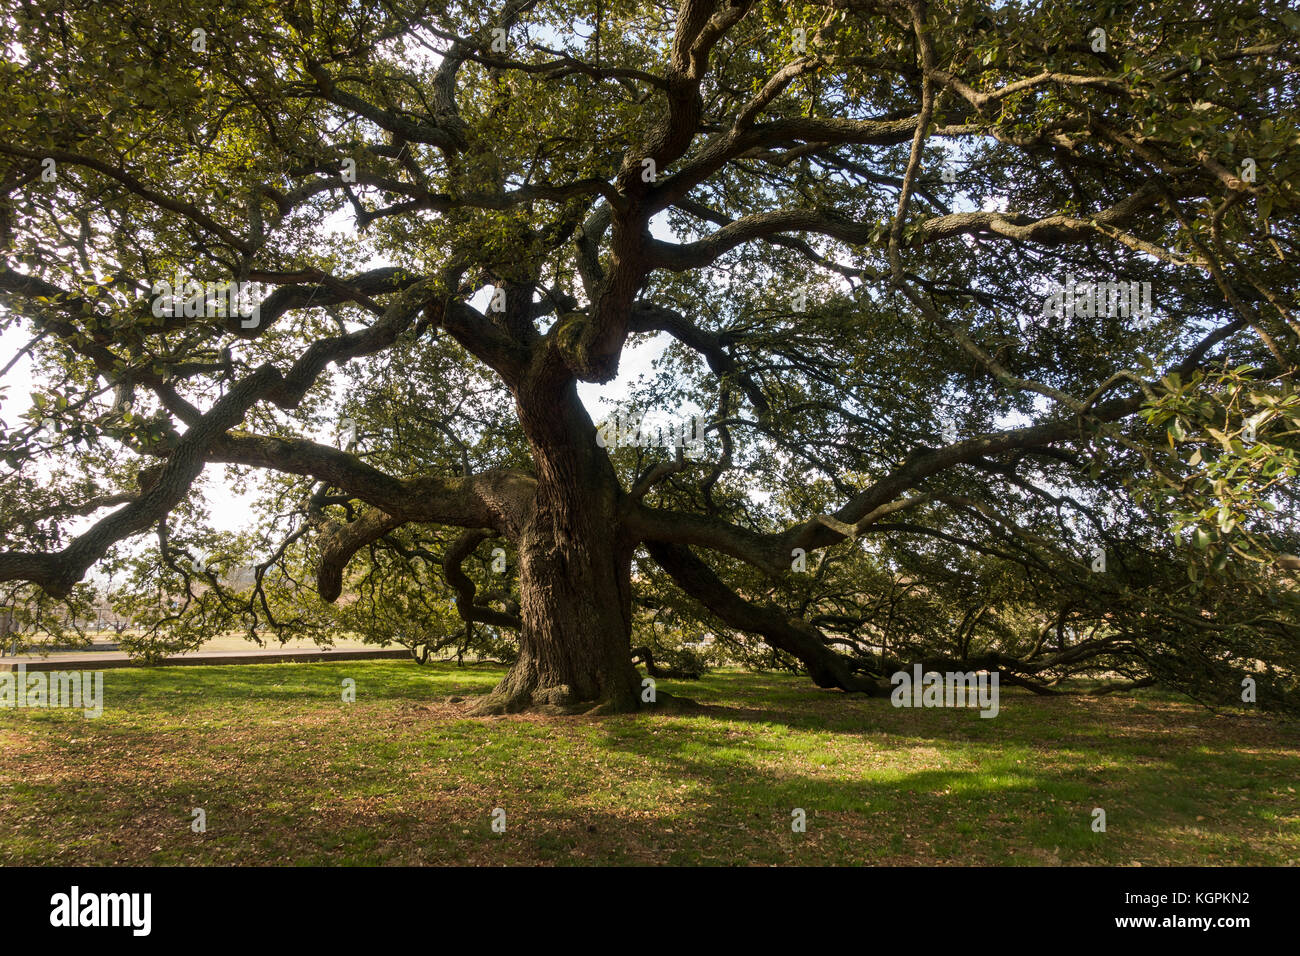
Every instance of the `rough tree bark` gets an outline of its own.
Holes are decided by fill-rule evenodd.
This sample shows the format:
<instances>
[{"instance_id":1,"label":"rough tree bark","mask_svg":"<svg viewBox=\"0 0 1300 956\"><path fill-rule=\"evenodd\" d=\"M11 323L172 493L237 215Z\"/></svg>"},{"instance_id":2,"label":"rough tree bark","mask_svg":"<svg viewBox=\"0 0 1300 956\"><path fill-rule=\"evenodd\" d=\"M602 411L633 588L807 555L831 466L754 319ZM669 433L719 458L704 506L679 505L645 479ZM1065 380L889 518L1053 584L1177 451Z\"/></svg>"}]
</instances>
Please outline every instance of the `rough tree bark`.
<instances>
[{"instance_id":1,"label":"rough tree bark","mask_svg":"<svg viewBox=\"0 0 1300 956\"><path fill-rule=\"evenodd\" d=\"M618 514L621 491L612 466L595 442L595 429L579 399L572 378L550 387L530 384L516 390L517 405L536 463L537 490L521 523L518 541L522 625L519 636L519 658L497 688L474 706L477 713L499 713L533 709L562 713L632 711L640 706L640 678L631 662L631 558L634 545L622 532Z\"/></svg>"}]
</instances>

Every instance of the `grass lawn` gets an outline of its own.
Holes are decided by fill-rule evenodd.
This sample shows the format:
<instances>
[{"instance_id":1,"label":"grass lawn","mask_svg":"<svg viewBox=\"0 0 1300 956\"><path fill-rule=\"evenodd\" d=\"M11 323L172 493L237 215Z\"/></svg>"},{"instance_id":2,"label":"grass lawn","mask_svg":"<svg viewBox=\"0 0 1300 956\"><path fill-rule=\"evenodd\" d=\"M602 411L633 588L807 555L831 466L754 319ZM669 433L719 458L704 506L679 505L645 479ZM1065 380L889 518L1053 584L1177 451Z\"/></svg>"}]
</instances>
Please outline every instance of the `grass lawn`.
<instances>
[{"instance_id":1,"label":"grass lawn","mask_svg":"<svg viewBox=\"0 0 1300 956\"><path fill-rule=\"evenodd\" d=\"M606 718L466 718L448 697L484 692L501 676L497 669L375 661L115 670L104 673L105 712L97 721L60 710L0 710L0 864L734 864L1300 864L1300 725L1242 713L1218 714L1164 695L1043 699L1004 689L999 717L983 720L975 710L895 709L889 703L816 690L803 678L723 672L699 682L661 682L661 688L706 704L702 712ZM206 810L207 833L190 832L192 808ZM791 832L792 809L806 810L807 833ZM343 678L356 680L357 702L339 699ZM1106 810L1107 832L1092 831L1094 807ZM506 832L492 832L492 811L506 810Z\"/></svg>"}]
</instances>

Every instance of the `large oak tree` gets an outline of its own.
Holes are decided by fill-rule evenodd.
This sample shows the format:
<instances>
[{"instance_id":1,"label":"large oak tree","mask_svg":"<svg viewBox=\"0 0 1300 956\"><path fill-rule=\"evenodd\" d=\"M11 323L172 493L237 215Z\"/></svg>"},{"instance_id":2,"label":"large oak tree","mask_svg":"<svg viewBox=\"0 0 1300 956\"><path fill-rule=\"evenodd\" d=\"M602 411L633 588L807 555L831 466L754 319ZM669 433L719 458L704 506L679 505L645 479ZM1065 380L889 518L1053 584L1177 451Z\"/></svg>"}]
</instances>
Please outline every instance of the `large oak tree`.
<instances>
[{"instance_id":1,"label":"large oak tree","mask_svg":"<svg viewBox=\"0 0 1300 956\"><path fill-rule=\"evenodd\" d=\"M547 2L19 0L0 17L0 221L4 318L41 382L25 420L5 412L0 490L0 581L31 607L69 596L99 562L131 563L140 599L137 610L164 643L239 624L254 634L372 627L389 640L461 620L489 631L516 661L479 710L632 710L642 703L633 631L707 629L742 658L801 667L819 686L878 694L898 665L987 667L1042 693L1081 673L1232 698L1243 674L1259 678L1261 701L1295 695L1298 649L1291 478L1296 468L1297 43L1300 19L1284 2L927 3L921 0ZM699 410L709 423L700 455L598 430L577 386L614 380L629 345L668 343L620 412L677 422ZM265 496L256 534L235 544L210 531L197 481L221 467ZM261 284L255 320L228 310L154 308L172 278ZM1151 316L1091 307L1052 316L1043 299L1073 281L1150 284ZM231 564L252 566L251 589L230 587Z\"/></svg>"}]
</instances>

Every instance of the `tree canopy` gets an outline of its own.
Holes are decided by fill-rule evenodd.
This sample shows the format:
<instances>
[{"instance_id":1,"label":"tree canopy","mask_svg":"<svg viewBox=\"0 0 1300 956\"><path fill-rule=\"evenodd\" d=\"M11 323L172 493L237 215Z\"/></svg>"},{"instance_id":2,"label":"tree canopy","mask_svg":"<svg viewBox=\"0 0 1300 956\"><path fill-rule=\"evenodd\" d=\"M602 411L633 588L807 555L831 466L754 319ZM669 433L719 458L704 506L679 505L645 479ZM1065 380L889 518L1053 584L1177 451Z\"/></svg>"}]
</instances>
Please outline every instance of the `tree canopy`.
<instances>
[{"instance_id":1,"label":"tree canopy","mask_svg":"<svg viewBox=\"0 0 1300 956\"><path fill-rule=\"evenodd\" d=\"M77 596L96 567L131 576L119 602L140 622L139 652L193 646L215 632L324 637L344 630L429 650L465 640L516 663L482 709L631 710L643 700L632 651L670 656L706 633L734 659L803 670L820 686L876 694L909 662L983 668L1044 694L1087 676L1101 689L1159 682L1209 700L1236 700L1250 677L1263 704L1294 707L1300 696L1300 544L1294 519L1297 430L1298 15L1286 2L764 2L293 0L274 5L231 0L15 2L0 19L1 324L22 347L0 384L0 577L5 603L30 615ZM577 383L611 383L631 346L664 346L606 428L579 399ZM214 531L198 481L203 474L260 495L245 536ZM627 422L700 419L703 432L655 443ZM30 362L37 385L21 417L13 412L16 359Z\"/></svg>"}]
</instances>

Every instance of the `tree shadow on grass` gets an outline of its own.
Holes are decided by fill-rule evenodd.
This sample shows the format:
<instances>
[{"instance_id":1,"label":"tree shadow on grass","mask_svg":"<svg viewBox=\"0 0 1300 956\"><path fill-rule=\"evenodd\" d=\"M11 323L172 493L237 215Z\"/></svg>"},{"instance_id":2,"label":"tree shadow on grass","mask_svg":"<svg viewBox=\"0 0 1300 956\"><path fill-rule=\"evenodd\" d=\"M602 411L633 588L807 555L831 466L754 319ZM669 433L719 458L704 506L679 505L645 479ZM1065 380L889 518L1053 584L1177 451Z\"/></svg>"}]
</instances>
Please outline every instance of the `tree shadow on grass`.
<instances>
[{"instance_id":1,"label":"tree shadow on grass","mask_svg":"<svg viewBox=\"0 0 1300 956\"><path fill-rule=\"evenodd\" d=\"M643 735L611 725L603 729L602 744L659 764L668 778L696 780L712 811L733 818L739 809L756 806L758 815L788 815L796 808L834 820L873 821L895 851L899 841L920 840L938 858L958 858L974 849L979 862L1096 862L1269 863L1294 862L1300 854L1300 799L1282 783L1300 777L1300 757L1289 724L1228 717L1213 731L1187 723L1183 711L1128 714L1124 701L1046 701L1026 696L1020 715L983 720L976 713L939 709L903 709L875 700L866 726L816 713L754 708L705 707L696 721L671 719L671 731L650 744ZM878 741L879 764L839 761L834 736ZM904 765L917 754L937 766L912 770ZM1096 808L1106 810L1106 832L1093 830ZM1216 716L1201 712L1207 725Z\"/></svg>"}]
</instances>

